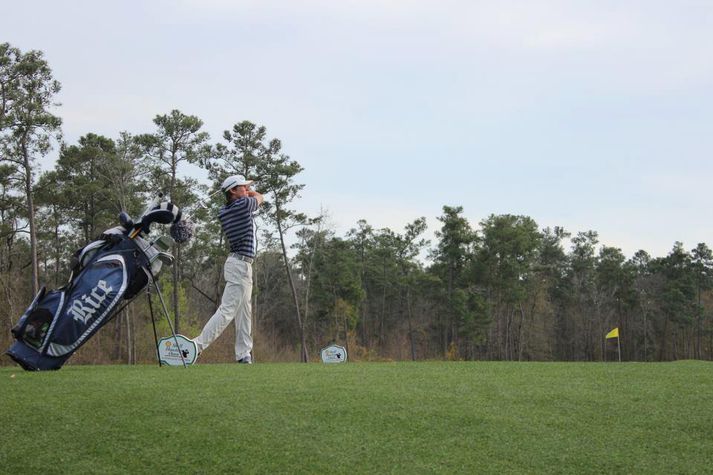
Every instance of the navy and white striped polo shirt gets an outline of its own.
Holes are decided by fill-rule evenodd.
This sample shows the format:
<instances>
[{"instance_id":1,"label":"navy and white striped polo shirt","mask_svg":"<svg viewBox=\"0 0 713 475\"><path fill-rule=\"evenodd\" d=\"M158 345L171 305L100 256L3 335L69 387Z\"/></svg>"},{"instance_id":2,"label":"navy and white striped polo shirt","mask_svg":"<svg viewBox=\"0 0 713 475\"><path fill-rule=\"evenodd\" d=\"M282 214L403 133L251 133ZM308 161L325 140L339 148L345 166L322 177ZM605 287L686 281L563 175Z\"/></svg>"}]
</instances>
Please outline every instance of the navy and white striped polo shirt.
<instances>
[{"instance_id":1,"label":"navy and white striped polo shirt","mask_svg":"<svg viewBox=\"0 0 713 475\"><path fill-rule=\"evenodd\" d=\"M258 203L256 198L252 197L244 197L222 207L219 212L218 216L223 230L230 244L230 251L249 257L254 258L256 253L256 229L253 217L253 213L258 209Z\"/></svg>"}]
</instances>

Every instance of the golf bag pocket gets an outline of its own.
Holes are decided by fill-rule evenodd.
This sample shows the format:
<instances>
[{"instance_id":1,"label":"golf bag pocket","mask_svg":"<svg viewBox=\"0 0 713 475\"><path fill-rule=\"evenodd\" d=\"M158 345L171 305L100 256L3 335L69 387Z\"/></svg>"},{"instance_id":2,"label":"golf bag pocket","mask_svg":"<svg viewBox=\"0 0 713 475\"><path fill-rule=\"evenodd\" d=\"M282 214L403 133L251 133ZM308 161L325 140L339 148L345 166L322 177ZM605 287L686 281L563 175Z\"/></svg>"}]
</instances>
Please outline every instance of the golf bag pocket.
<instances>
[{"instance_id":1,"label":"golf bag pocket","mask_svg":"<svg viewBox=\"0 0 713 475\"><path fill-rule=\"evenodd\" d=\"M100 258L84 268L72 287L68 290L62 310L52 323L47 340L43 346L43 351L46 355L54 357L69 356L111 318L112 312L125 293L127 286L127 270L123 256L119 254L112 254Z\"/></svg>"},{"instance_id":2,"label":"golf bag pocket","mask_svg":"<svg viewBox=\"0 0 713 475\"><path fill-rule=\"evenodd\" d=\"M47 293L45 287L42 287L29 307L21 317L18 322L11 331L15 338L23 341L28 345L39 350L43 343L51 325L55 317L62 306L65 294L64 290L55 290Z\"/></svg>"}]
</instances>

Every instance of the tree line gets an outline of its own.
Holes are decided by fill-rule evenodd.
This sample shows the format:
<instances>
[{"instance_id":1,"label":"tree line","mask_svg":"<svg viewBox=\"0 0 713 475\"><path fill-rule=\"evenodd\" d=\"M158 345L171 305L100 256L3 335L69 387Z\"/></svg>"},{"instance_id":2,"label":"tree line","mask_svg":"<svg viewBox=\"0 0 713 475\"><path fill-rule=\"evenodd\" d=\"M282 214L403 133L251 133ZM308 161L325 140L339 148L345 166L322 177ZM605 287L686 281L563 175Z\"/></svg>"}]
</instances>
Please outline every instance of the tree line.
<instances>
[{"instance_id":1,"label":"tree line","mask_svg":"<svg viewBox=\"0 0 713 475\"><path fill-rule=\"evenodd\" d=\"M137 217L150 196L161 190L196 223L192 241L172 247L176 263L160 277L174 324L184 335L195 335L219 304L223 286L221 268L228 250L215 215L222 197L206 198L228 174L241 174L253 179L267 199L259 218L260 242L254 269L253 314L257 360L316 360L320 348L333 341L344 346L352 359L555 360L598 361L616 359L616 344L603 338L613 328L619 326L624 360L661 361L685 358L713 359L713 254L705 242L688 251L677 241L666 257L653 257L641 250L628 260L619 248L600 245L595 230L573 234L560 227L541 227L529 216L491 215L475 225L465 218L462 206L443 206L433 242L426 241L427 220L420 216L401 229L375 228L362 219L340 237L323 216L309 216L298 209L302 166L283 151L281 140L269 137L266 127L247 121L236 122L214 143L199 118L176 110L154 116L153 129L111 138L87 131L74 145L63 141L56 97L61 87L41 51L24 52L6 43L0 45L0 344L4 350L11 343L10 330L41 285L53 288L64 285L73 253L114 225L121 210ZM145 299L136 299L73 358L80 362L148 362L154 357L150 309ZM202 358L219 362L230 358L232 339L225 335ZM51 170L41 171L38 163L55 145L60 152ZM211 183L203 183L191 176L189 165L205 170Z\"/></svg>"}]
</instances>

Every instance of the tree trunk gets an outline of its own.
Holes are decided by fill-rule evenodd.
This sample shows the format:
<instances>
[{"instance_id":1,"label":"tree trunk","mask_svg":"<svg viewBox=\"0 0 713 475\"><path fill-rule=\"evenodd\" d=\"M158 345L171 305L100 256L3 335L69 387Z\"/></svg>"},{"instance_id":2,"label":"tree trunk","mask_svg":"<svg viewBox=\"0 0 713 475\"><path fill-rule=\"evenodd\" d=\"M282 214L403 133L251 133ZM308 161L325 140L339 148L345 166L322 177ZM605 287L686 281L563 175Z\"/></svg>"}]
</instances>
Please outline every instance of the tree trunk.
<instances>
[{"instance_id":1,"label":"tree trunk","mask_svg":"<svg viewBox=\"0 0 713 475\"><path fill-rule=\"evenodd\" d=\"M27 147L27 133L26 131L21 140L21 148L23 156L23 163L25 170L25 187L28 218L30 237L30 242L32 265L32 296L36 295L39 289L39 266L37 248L37 242L35 218L32 183L32 171L29 154Z\"/></svg>"},{"instance_id":2,"label":"tree trunk","mask_svg":"<svg viewBox=\"0 0 713 475\"><path fill-rule=\"evenodd\" d=\"M665 349L666 345L666 336L668 324L668 318L664 316L664 323L663 330L661 333L660 345L659 352L659 361L664 361L665 353L666 353Z\"/></svg>"},{"instance_id":3,"label":"tree trunk","mask_svg":"<svg viewBox=\"0 0 713 475\"><path fill-rule=\"evenodd\" d=\"M386 310L386 264L384 258L382 269L382 275L383 279L382 286L382 293L381 310L379 318L379 331L378 340L379 348L383 350L384 342L384 322Z\"/></svg>"},{"instance_id":4,"label":"tree trunk","mask_svg":"<svg viewBox=\"0 0 713 475\"><path fill-rule=\"evenodd\" d=\"M701 359L701 335L702 329L701 325L702 315L702 306L701 289L699 285L698 290L698 306L696 314L696 338L694 356L697 359Z\"/></svg>"},{"instance_id":5,"label":"tree trunk","mask_svg":"<svg viewBox=\"0 0 713 475\"><path fill-rule=\"evenodd\" d=\"M56 241L55 248L55 286L59 286L60 279L61 261L61 254L59 232L59 226L55 226L55 243Z\"/></svg>"},{"instance_id":6,"label":"tree trunk","mask_svg":"<svg viewBox=\"0 0 713 475\"><path fill-rule=\"evenodd\" d=\"M318 241L318 233L315 237L314 247L311 254L307 272L306 277L305 275L306 280L304 316L304 323L306 324L308 318L309 312L310 294L311 274L313 270L315 256L316 256ZM347 349L347 354L349 353Z\"/></svg>"},{"instance_id":7,"label":"tree trunk","mask_svg":"<svg viewBox=\"0 0 713 475\"><path fill-rule=\"evenodd\" d=\"M15 315L14 303L14 299L11 298L14 293L12 287L12 280L9 278L10 274L8 273L6 278L0 273L0 283L2 284L2 288L8 312L7 324L7 328L4 330L6 335L10 335L11 330L13 326L13 315Z\"/></svg>"},{"instance_id":8,"label":"tree trunk","mask_svg":"<svg viewBox=\"0 0 713 475\"><path fill-rule=\"evenodd\" d=\"M122 320L126 313L126 309L125 309L113 318L115 318L114 325L114 350L113 361L116 362L120 361L121 357L122 335Z\"/></svg>"},{"instance_id":9,"label":"tree trunk","mask_svg":"<svg viewBox=\"0 0 713 475\"><path fill-rule=\"evenodd\" d=\"M672 330L672 339L671 337L672 345L672 358L674 361L679 359L678 354L678 332L676 331L676 327L674 326Z\"/></svg>"},{"instance_id":10,"label":"tree trunk","mask_svg":"<svg viewBox=\"0 0 713 475\"><path fill-rule=\"evenodd\" d=\"M127 352L127 364L135 363L135 351L134 338L132 330L132 322L130 306L127 307L126 316Z\"/></svg>"},{"instance_id":11,"label":"tree trunk","mask_svg":"<svg viewBox=\"0 0 713 475\"><path fill-rule=\"evenodd\" d=\"M518 340L517 345L518 361L522 361L522 356L524 344L524 338L525 332L523 331L525 318L525 311L521 302L519 306L520 308L520 322L518 328Z\"/></svg>"},{"instance_id":12,"label":"tree trunk","mask_svg":"<svg viewBox=\"0 0 713 475\"><path fill-rule=\"evenodd\" d=\"M300 357L302 362L308 362L308 354L305 337L304 327L300 313L298 296L292 275L287 254L286 247L284 240L284 234L281 221L278 218L277 223L277 227L280 240L283 258L291 291L295 308L295 313L300 333L301 351Z\"/></svg>"},{"instance_id":13,"label":"tree trunk","mask_svg":"<svg viewBox=\"0 0 713 475\"><path fill-rule=\"evenodd\" d=\"M368 298L366 298L363 305L360 305L361 316L360 321L362 333L362 343L370 350L372 345L371 326L369 320L370 316L369 311ZM359 251L360 255L360 281L364 290L365 295L369 296L369 291L367 287L366 278L364 249L364 245L362 244Z\"/></svg>"},{"instance_id":14,"label":"tree trunk","mask_svg":"<svg viewBox=\"0 0 713 475\"><path fill-rule=\"evenodd\" d=\"M344 312L343 321L344 319L345 340L344 338L345 345L345 349L348 356L350 354L349 343L349 330L348 323L347 312Z\"/></svg>"},{"instance_id":15,"label":"tree trunk","mask_svg":"<svg viewBox=\"0 0 713 475\"><path fill-rule=\"evenodd\" d=\"M647 311L645 307L643 310L643 323L644 329L643 327L644 347L644 358L643 356L644 361L648 361L648 345L647 338L648 340L647 328L648 324L647 319Z\"/></svg>"},{"instance_id":16,"label":"tree trunk","mask_svg":"<svg viewBox=\"0 0 713 475\"><path fill-rule=\"evenodd\" d=\"M416 361L416 351L414 337L414 332L412 324L412 313L410 292L410 288L411 287L407 286L406 296L407 312L408 328L410 345L411 349L411 353L412 361Z\"/></svg>"},{"instance_id":17,"label":"tree trunk","mask_svg":"<svg viewBox=\"0 0 713 475\"><path fill-rule=\"evenodd\" d=\"M448 335L450 330L452 329L454 317L453 314L453 309L452 296L454 280L454 263L449 259L448 266L447 298L448 303L447 314L447 321L445 322L445 327L443 330L443 347L444 355L448 354L450 343Z\"/></svg>"}]
</instances>

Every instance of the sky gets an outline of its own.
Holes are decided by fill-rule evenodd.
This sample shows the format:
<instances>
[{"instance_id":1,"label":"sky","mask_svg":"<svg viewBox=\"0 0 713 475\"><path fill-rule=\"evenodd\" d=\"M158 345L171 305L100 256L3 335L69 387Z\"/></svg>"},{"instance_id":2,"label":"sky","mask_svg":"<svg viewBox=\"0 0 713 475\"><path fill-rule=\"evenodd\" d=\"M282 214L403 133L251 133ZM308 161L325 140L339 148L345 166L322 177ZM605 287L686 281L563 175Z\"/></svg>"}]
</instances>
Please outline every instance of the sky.
<instances>
[{"instance_id":1,"label":"sky","mask_svg":"<svg viewBox=\"0 0 713 475\"><path fill-rule=\"evenodd\" d=\"M89 132L116 138L122 130L136 134L154 131L153 117L175 110L201 118L213 144L222 141L222 132L245 119L267 127L268 135L281 139L284 151L306 169L296 179L306 186L295 207L314 216L324 207L339 236L364 219L375 228L388 227L397 232L416 218L426 216L431 240L444 205L460 206L473 227L492 214L530 215L541 228L561 226L571 233L597 230L601 244L620 248L628 258L641 248L655 256L666 256L676 240L690 250L702 241L713 247L710 184L713 179L713 2L702 0L489 1L465 0L402 1L141 0L114 1L3 1L0 40L24 50L42 50L62 88L59 98L64 140L70 145ZM56 149L43 162L49 168L57 156Z\"/></svg>"}]
</instances>

